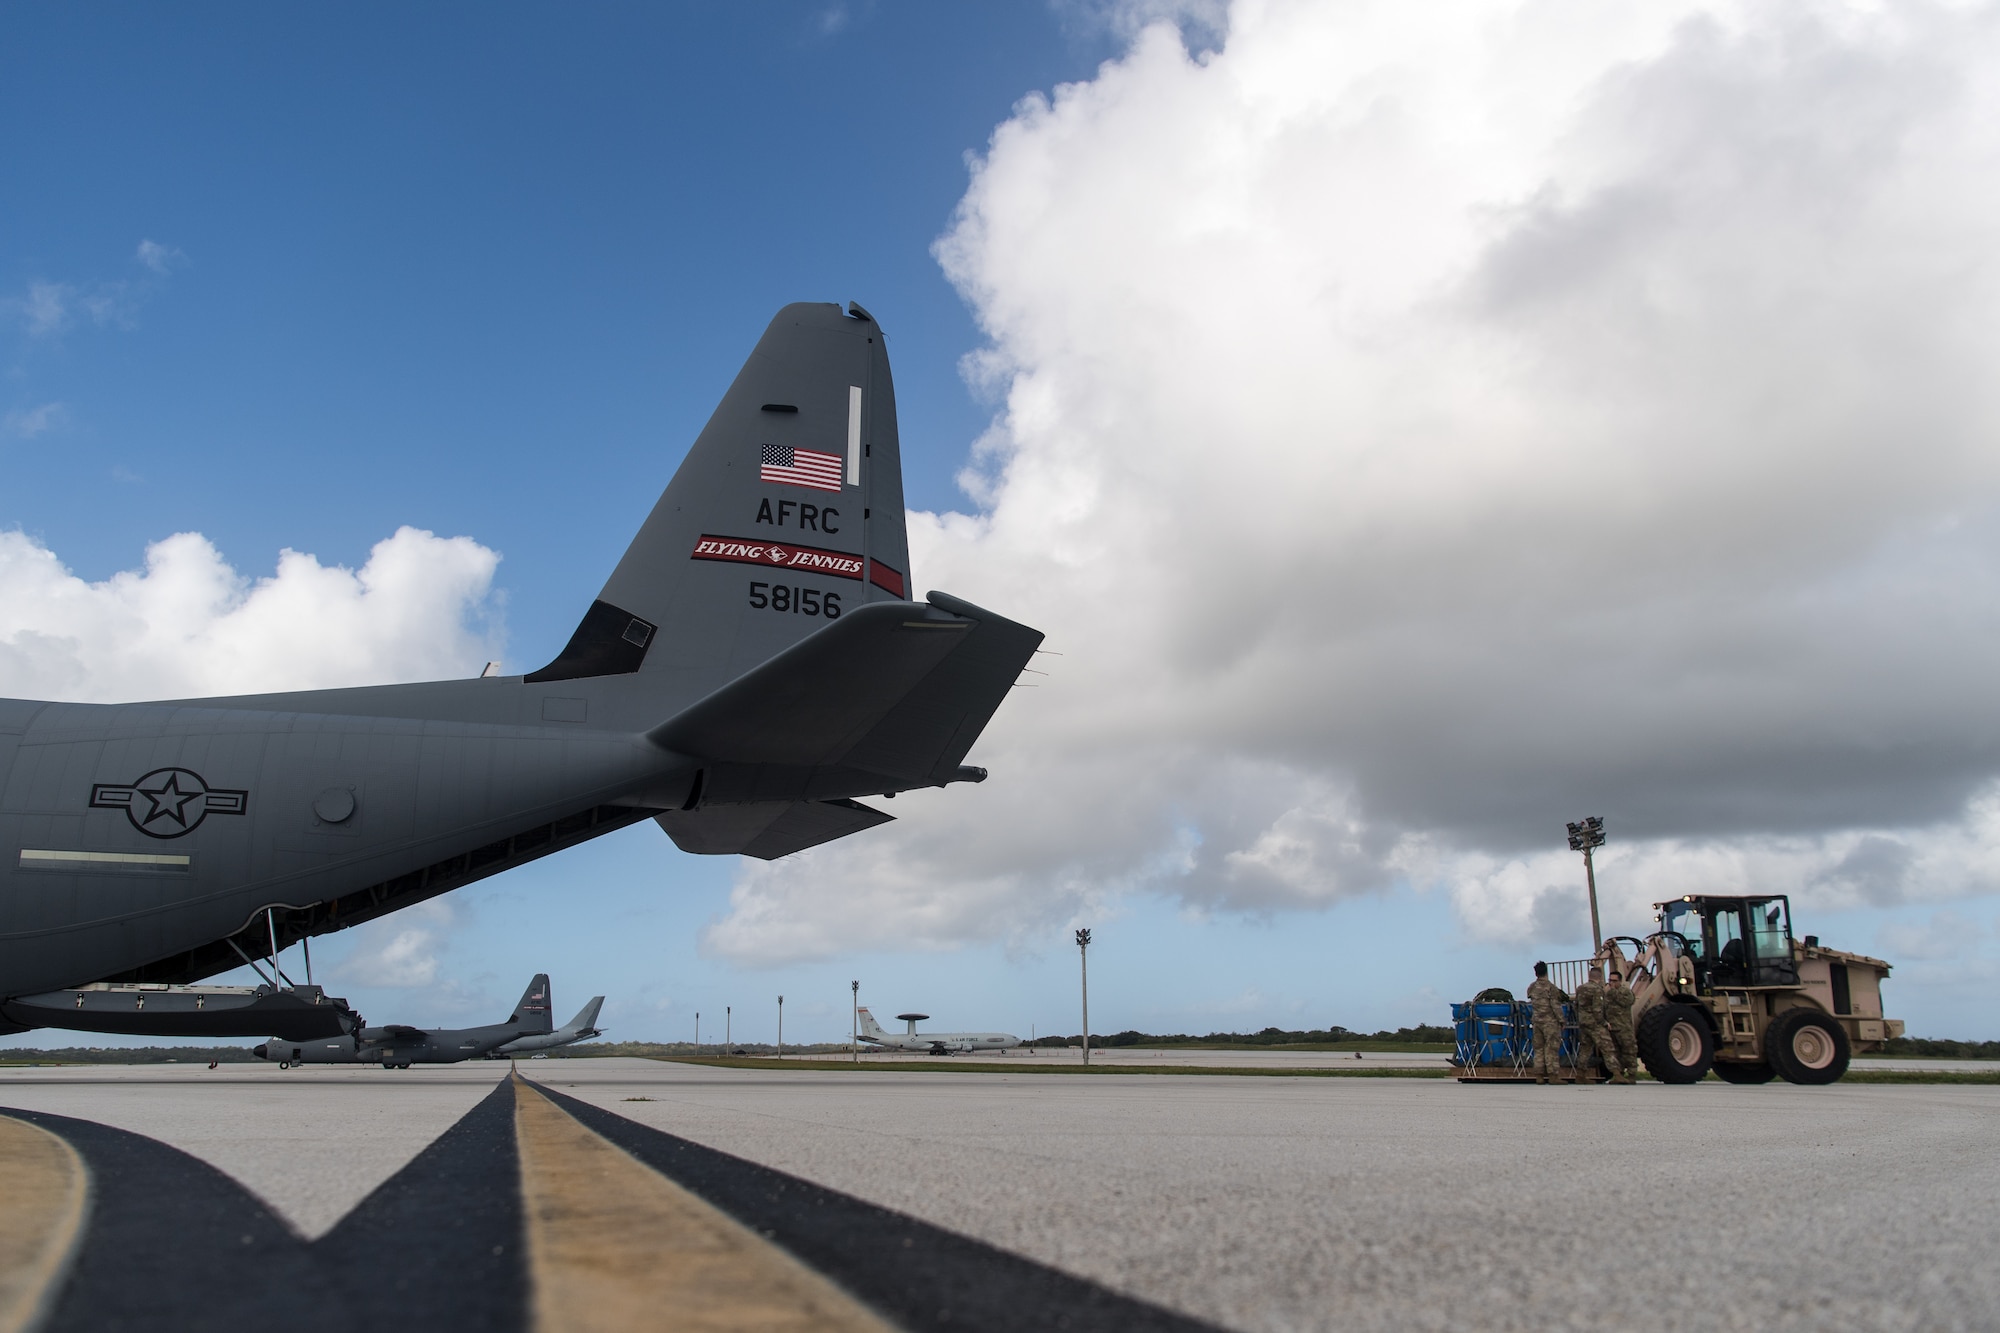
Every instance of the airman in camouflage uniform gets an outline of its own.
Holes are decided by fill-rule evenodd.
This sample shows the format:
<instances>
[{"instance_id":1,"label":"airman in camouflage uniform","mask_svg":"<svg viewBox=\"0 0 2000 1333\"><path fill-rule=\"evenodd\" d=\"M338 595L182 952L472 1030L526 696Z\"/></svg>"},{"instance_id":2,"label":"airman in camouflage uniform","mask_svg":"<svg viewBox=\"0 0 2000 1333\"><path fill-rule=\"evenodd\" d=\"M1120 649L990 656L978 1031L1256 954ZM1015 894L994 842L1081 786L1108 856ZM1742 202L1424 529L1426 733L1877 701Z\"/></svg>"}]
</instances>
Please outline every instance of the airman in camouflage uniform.
<instances>
[{"instance_id":1,"label":"airman in camouflage uniform","mask_svg":"<svg viewBox=\"0 0 2000 1333\"><path fill-rule=\"evenodd\" d=\"M1610 1072L1614 1067L1616 1056L1607 1022L1607 990L1602 966L1593 964L1588 970L1588 979L1578 987L1573 998L1579 1034L1579 1041L1576 1059L1576 1077L1579 1082L1589 1081L1588 1066L1593 1055L1603 1063Z\"/></svg>"},{"instance_id":2,"label":"airman in camouflage uniform","mask_svg":"<svg viewBox=\"0 0 2000 1333\"><path fill-rule=\"evenodd\" d=\"M1534 1070L1536 1083L1543 1084L1560 1080L1561 1074L1559 1055L1563 1034L1562 993L1547 977L1547 963L1538 961L1535 965L1535 979L1527 989L1526 994L1533 1007L1532 1016L1534 1035Z\"/></svg>"},{"instance_id":3,"label":"airman in camouflage uniform","mask_svg":"<svg viewBox=\"0 0 2000 1333\"><path fill-rule=\"evenodd\" d=\"M1605 990L1605 1007L1610 1038L1615 1049L1618 1071L1611 1081L1632 1084L1636 1082L1637 1056L1633 1014L1634 996L1620 972L1613 968Z\"/></svg>"}]
</instances>

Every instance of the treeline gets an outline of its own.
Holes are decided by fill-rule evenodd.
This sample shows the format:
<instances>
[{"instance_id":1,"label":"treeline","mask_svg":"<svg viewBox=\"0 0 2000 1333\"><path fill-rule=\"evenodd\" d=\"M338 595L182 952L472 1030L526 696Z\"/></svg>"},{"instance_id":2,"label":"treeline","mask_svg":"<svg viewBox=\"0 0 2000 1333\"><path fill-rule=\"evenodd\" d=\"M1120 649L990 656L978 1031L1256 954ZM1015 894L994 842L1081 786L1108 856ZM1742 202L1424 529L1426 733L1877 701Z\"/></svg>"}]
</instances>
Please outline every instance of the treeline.
<instances>
[{"instance_id":1,"label":"treeline","mask_svg":"<svg viewBox=\"0 0 2000 1333\"><path fill-rule=\"evenodd\" d=\"M1292 1045L1337 1046L1366 1044L1399 1045L1452 1045L1455 1036L1448 1026L1423 1025L1361 1034L1336 1025L1324 1030L1291 1030L1269 1027L1253 1033L1216 1032L1204 1035L1178 1034L1151 1034L1130 1030L1109 1034L1092 1034L1091 1046L1104 1048L1138 1046L1161 1047L1287 1046ZM1082 1046L1081 1034L1072 1036L1037 1036L1031 1044L1038 1046Z\"/></svg>"},{"instance_id":2,"label":"treeline","mask_svg":"<svg viewBox=\"0 0 2000 1333\"><path fill-rule=\"evenodd\" d=\"M1092 1034L1092 1048L1137 1047L1251 1047L1264 1046L1403 1047L1453 1044L1453 1031L1445 1026L1422 1025L1362 1034L1337 1026L1322 1030L1285 1030L1270 1026L1255 1033L1151 1034L1131 1030L1110 1034ZM52 1064L247 1063L256 1061L248 1045L204 1047L85 1047L0 1049L0 1064ZM550 1058L625 1056L652 1057L722 1053L721 1044L667 1043L627 1041L582 1043L548 1052ZM2000 1060L2000 1042L1902 1037L1885 1042L1881 1055L1935 1058ZM843 1054L849 1049L845 1042L785 1046L785 1055L809 1056ZM1037 1036L1029 1045L1040 1047L1081 1047L1082 1036ZM775 1047L762 1043L737 1043L734 1049L757 1055L774 1055Z\"/></svg>"},{"instance_id":3,"label":"treeline","mask_svg":"<svg viewBox=\"0 0 2000 1333\"><path fill-rule=\"evenodd\" d=\"M621 1042L583 1042L545 1052L549 1058L591 1058L621 1056L648 1058L696 1055L714 1056L729 1053L764 1056L776 1055L776 1047L771 1043L738 1042L726 1047L722 1042L704 1042L698 1047L689 1042L659 1043L625 1041ZM783 1055L805 1057L848 1053L849 1043L795 1044L786 1042ZM862 1052L872 1049L863 1043Z\"/></svg>"},{"instance_id":4,"label":"treeline","mask_svg":"<svg viewBox=\"0 0 2000 1333\"><path fill-rule=\"evenodd\" d=\"M72 1047L52 1049L28 1048L0 1049L0 1064L46 1063L51 1064L124 1064L173 1063L195 1064L255 1062L249 1046L235 1047L128 1047L92 1048Z\"/></svg>"},{"instance_id":5,"label":"treeline","mask_svg":"<svg viewBox=\"0 0 2000 1333\"><path fill-rule=\"evenodd\" d=\"M1991 1060L2000 1059L2000 1041L1971 1041L1901 1037L1888 1040L1880 1054L1888 1056L1917 1056L1933 1058L1983 1059Z\"/></svg>"}]
</instances>

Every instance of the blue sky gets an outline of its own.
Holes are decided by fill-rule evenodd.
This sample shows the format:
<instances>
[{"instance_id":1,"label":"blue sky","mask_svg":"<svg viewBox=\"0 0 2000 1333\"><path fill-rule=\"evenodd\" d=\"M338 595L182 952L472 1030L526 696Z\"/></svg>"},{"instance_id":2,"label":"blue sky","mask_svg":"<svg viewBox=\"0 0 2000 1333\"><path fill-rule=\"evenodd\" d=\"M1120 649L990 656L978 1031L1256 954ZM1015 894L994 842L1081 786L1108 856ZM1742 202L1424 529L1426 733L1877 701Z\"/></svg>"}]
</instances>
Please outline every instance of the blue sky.
<instances>
[{"instance_id":1,"label":"blue sky","mask_svg":"<svg viewBox=\"0 0 2000 1333\"><path fill-rule=\"evenodd\" d=\"M195 528L251 566L287 545L353 565L400 523L476 536L505 555L510 653L550 657L773 311L791 299L859 300L879 307L894 339L909 495L917 507L963 505L952 478L987 417L961 384L954 363L978 342L966 309L927 253L966 185L965 162L1023 93L1088 74L1112 43L1038 5L856 7L778 6L434 7L373 24L349 15L105 7L82 14L28 6L6 15L0 102L10 206L1 265L14 288L38 279L116 293L117 316L9 351L9 408L62 402L66 428L43 449L9 449L4 521L42 537L88 579L130 567L155 535ZM134 259L142 237L172 251L161 274Z\"/></svg>"},{"instance_id":2,"label":"blue sky","mask_svg":"<svg viewBox=\"0 0 2000 1333\"><path fill-rule=\"evenodd\" d=\"M352 569L402 525L471 538L502 555L485 614L515 670L552 658L775 308L792 300L862 301L891 336L910 507L1008 517L1006 492L970 497L956 482L1009 387L970 388L960 359L987 346L966 293L979 291L1021 385L1123 384L1120 412L1074 412L1114 436L1158 402L1174 406L1104 458L1173 459L1172 431L1209 410L1122 352L1200 315L1293 376L1292 391L1218 403L1178 482L1100 470L1081 495L1116 474L1170 519L1164 551L1209 529L1259 545L1281 524L1237 516L1199 480L1220 449L1257 468L1259 429L1305 460L1331 456L1308 423L1250 423L1272 399L1317 403L1321 361L1286 359L1341 320L1290 322L1323 291L1367 292L1404 261L1395 243L1350 271L1259 267L1296 240L1281 217L1225 262L1199 246L1168 266L1113 273L1132 246L1088 234L1216 208L1230 192L1173 176L1216 154L1206 127L1262 124L1247 88L1365 83L1354 50L1391 68L1433 58L1394 34L1334 33L1323 77L1275 58L1304 39L1242 30L1224 53L1248 63L1234 103L1209 99L1230 65L1135 45L1115 6L772 4L753 6L438 6L391 10L10 6L0 13L0 412L0 529L18 530L90 582L141 566L149 542L195 530L246 577L268 576L285 547ZM1999 968L1995 887L1983 870L1934 889L1856 880L1867 837L1934 842L2000 768L1985 748L1929 786L1881 768L1881 790L1938 790L1874 823L1847 796L1773 801L1738 828L1702 802L1740 776L1789 793L1793 773L1841 765L1776 736L1770 772L1717 741L1653 787L1637 777L1686 727L1596 735L1601 766L1573 771L1509 720L1555 732L1562 707L1506 683L1511 666L1546 650L1494 626L1537 615L1507 594L1436 613L1445 659L1488 676L1406 701L1407 647L1329 698L1311 692L1346 658L1310 636L1273 643L1274 670L1304 672L1311 711L1379 719L1384 736L1316 733L1298 709L1223 722L1228 699L1289 698L1274 677L1189 669L1213 717L1170 704L1129 731L1188 737L1171 763L1139 746L1068 767L1091 790L1158 773L1146 810L1088 811L1102 831L1199 824L1183 857L1167 832L1095 861L997 788L954 792L959 820L1021 821L1018 842L1047 852L983 870L978 893L924 869L892 893L858 860L746 880L736 863L683 856L649 825L463 891L398 925L323 943L315 962L374 1019L430 1023L497 1018L532 970L552 972L562 1016L600 990L614 1036L670 1040L734 1004L742 1036L764 1037L782 992L793 1037L843 1034L850 977L882 1013L916 1007L955 1027L1075 1029L1073 923L1095 924L1093 1026L1173 1030L1440 1022L1448 998L1523 980L1528 961L1579 952L1578 867L1559 848L1560 821L1598 810L1644 832L1606 925L1640 929L1635 903L1752 870L1814 902L1805 930L1909 963L1891 1008L1938 1036L2000 1033L1962 1004L1966 984ZM1291 526L1322 540L1345 496L1399 520L1356 546L1283 556L1279 578L1179 589L1164 604L1211 608L1219 640L1299 567L1372 567L1411 600L1478 582L1403 533L1432 532L1433 514L1363 490L1380 450L1344 473L1272 468L1321 506ZM716 944L746 894L841 921L818 951ZM1338 236L1403 178L1344 148L1303 234ZM1106 592L1019 565L1022 614L1076 644ZM991 238L949 276L933 253L1003 123L1016 133L973 206ZM1642 32L1631 52L1584 50L1563 75L1588 91L1637 60L1672 69L1671 38ZM1350 395L1354 431L1399 429L1444 363L1427 354L1396 412ZM1632 717L1675 693L1630 663L1595 662L1569 698L1629 671ZM1014 458L1075 461L1089 450L1042 441L1019 417L998 432ZM1522 566L1550 583L1624 559L1580 546ZM423 979L390 986L366 958L404 930ZM1540 384L1510 399L1509 412L1573 421L1569 390ZM959 895L967 905L952 932L913 931L911 905ZM1334 628L1379 598L1345 585L1308 600ZM937 567L976 583L1001 558L940 541ZM1930 690L1914 666L1887 662L1880 696ZM1875 535L1945 511L1913 508L1846 528ZM1315 173L1273 169L1241 192L1315 185ZM1155 535L1106 512L1097 531L1140 548ZM1039 166L1072 186L1023 204ZM1390 754L1429 756L1429 776L1384 768ZM1827 545L1808 533L1759 569ZM1797 734L1853 715L1828 702ZM1488 452L1435 473L1482 476ZM1540 803L1525 814L1494 794L1529 790ZM1111 692L1136 679L1106 651ZM1095 80L1092 93L1064 102L1057 85ZM1884 749L1857 723L1856 756ZM1856 574L1829 555L1813 577ZM1381 236L1418 235L1385 213ZM1038 92L1058 110L1016 114ZM1559 209L1534 224L1561 238Z\"/></svg>"}]
</instances>

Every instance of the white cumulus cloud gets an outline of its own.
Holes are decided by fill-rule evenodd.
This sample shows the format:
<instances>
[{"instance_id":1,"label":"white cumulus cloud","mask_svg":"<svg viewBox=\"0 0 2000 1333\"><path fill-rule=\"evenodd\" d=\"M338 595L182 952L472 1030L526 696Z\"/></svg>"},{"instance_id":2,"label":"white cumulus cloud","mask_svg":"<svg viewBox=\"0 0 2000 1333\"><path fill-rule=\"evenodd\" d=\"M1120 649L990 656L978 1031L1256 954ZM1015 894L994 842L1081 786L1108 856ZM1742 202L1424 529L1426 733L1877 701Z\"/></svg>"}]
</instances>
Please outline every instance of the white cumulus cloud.
<instances>
[{"instance_id":1,"label":"white cumulus cloud","mask_svg":"<svg viewBox=\"0 0 2000 1333\"><path fill-rule=\"evenodd\" d=\"M274 573L257 579L237 572L200 533L179 533L147 547L145 566L92 584L71 573L50 549L21 532L0 532L0 696L105 702L357 685L474 675L486 660L498 658L502 631L490 589L500 555L472 540L405 527L375 545L361 569L322 565L313 555L284 550Z\"/></svg>"},{"instance_id":2,"label":"white cumulus cloud","mask_svg":"<svg viewBox=\"0 0 2000 1333\"><path fill-rule=\"evenodd\" d=\"M23 439L30 439L63 425L67 419L67 411L60 401L52 401L30 408L11 410L0 417L0 433Z\"/></svg>"},{"instance_id":3,"label":"white cumulus cloud","mask_svg":"<svg viewBox=\"0 0 2000 1333\"><path fill-rule=\"evenodd\" d=\"M1641 900L1695 887L1771 886L1832 905L1964 897L2000 888L2000 598L2000 379L1990 370L2000 324L2000 16L1991 6L1918 3L1325 3L1241 0L1197 57L1170 22L1148 26L1092 79L1025 100L995 133L937 255L989 339L966 369L1002 406L965 479L978 513L911 516L916 576L1049 631L1043 688L1015 691L976 754L991 782L897 800L898 825L744 874L707 947L746 960L835 951L894 929L921 946L1044 931L1107 895L1153 889L1202 908L1264 913L1412 886L1449 891L1469 931L1509 940L1580 936L1580 866L1561 848L1562 820L1604 814L1614 835L1602 878L1627 930Z\"/></svg>"},{"instance_id":4,"label":"white cumulus cloud","mask_svg":"<svg viewBox=\"0 0 2000 1333\"><path fill-rule=\"evenodd\" d=\"M140 278L79 282L44 279L30 279L21 295L0 297L0 320L10 322L33 340L53 339L83 324L129 330L137 326L139 308L163 286L173 272L191 265L191 259L180 249L148 239L141 239L132 257L149 275Z\"/></svg>"},{"instance_id":5,"label":"white cumulus cloud","mask_svg":"<svg viewBox=\"0 0 2000 1333\"><path fill-rule=\"evenodd\" d=\"M414 989L432 987L438 980L443 955L460 917L454 906L445 899L432 899L355 928L351 953L330 973L335 981L386 989Z\"/></svg>"},{"instance_id":6,"label":"white cumulus cloud","mask_svg":"<svg viewBox=\"0 0 2000 1333\"><path fill-rule=\"evenodd\" d=\"M177 248L148 239L141 239L135 253L135 260L156 275L166 276L176 269L187 266L190 262L186 254Z\"/></svg>"}]
</instances>

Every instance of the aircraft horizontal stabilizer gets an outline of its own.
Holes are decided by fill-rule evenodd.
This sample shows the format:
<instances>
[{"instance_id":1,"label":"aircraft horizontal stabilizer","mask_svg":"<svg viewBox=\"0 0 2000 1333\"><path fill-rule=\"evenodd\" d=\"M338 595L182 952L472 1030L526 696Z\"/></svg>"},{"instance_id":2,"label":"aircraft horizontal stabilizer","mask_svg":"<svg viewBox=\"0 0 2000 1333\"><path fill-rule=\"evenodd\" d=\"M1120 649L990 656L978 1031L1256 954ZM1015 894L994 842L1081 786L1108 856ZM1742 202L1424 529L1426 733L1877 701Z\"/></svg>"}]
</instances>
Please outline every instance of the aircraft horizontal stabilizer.
<instances>
[{"instance_id":1,"label":"aircraft horizontal stabilizer","mask_svg":"<svg viewBox=\"0 0 2000 1333\"><path fill-rule=\"evenodd\" d=\"M648 735L658 745L717 765L704 786L703 804L849 794L827 790L808 775L848 769L852 794L969 780L960 763L1044 637L1040 632L935 591L927 605L890 601L861 606L686 709ZM773 791L774 768L802 779L796 791Z\"/></svg>"},{"instance_id":2,"label":"aircraft horizontal stabilizer","mask_svg":"<svg viewBox=\"0 0 2000 1333\"><path fill-rule=\"evenodd\" d=\"M742 854L769 861L891 821L894 817L846 798L827 801L764 802L710 807L694 811L666 811L656 820L683 851L700 854Z\"/></svg>"},{"instance_id":3,"label":"aircraft horizontal stabilizer","mask_svg":"<svg viewBox=\"0 0 2000 1333\"><path fill-rule=\"evenodd\" d=\"M277 959L288 950L655 817L683 850L776 859L888 821L861 801L984 778L965 758L1043 640L1040 632L939 592L914 600L893 382L884 332L861 307L796 302L777 312L554 662L525 674L117 704L0 699L0 1034L41 1026L162 1036L263 1036L278 1062L414 1064L470 1058L507 1047L542 1052L575 1038L554 1029L548 977L538 974L504 1022L463 1029L370 1028L344 1001L289 982ZM263 987L186 987L247 964L262 973Z\"/></svg>"}]
</instances>

